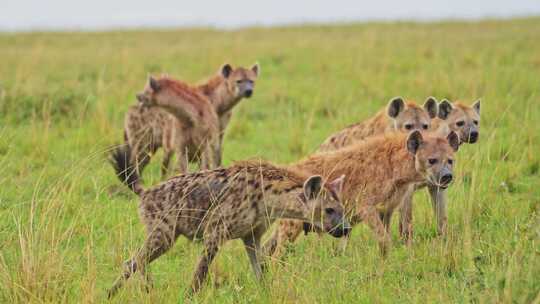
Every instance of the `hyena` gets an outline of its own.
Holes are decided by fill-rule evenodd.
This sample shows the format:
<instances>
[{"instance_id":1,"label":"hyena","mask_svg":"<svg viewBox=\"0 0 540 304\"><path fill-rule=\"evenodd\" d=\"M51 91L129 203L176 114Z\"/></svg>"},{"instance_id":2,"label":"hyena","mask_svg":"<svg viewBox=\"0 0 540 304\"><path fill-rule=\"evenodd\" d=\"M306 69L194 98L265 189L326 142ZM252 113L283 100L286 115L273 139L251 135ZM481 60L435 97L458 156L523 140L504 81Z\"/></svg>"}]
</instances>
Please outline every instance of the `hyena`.
<instances>
[{"instance_id":1,"label":"hyena","mask_svg":"<svg viewBox=\"0 0 540 304\"><path fill-rule=\"evenodd\" d=\"M308 175L302 171L273 165L262 161L255 160L236 163L230 167L178 175L147 190L143 189L136 172L126 176L126 169L130 166L129 161L123 153L114 153L113 164L118 175L124 183L140 197L139 211L141 219L146 227L147 236L143 246L132 258L125 263L125 269L109 291L109 297L113 296L123 284L134 272L139 271L144 275L146 266L169 250L181 234L191 240L202 240L205 249L196 269L191 285L191 292L197 292L204 281L211 263L220 248L227 240L239 239L243 241L257 280L262 277L260 243L261 236L276 218L298 219L309 222L319 229L337 237L347 235L351 228L344 218L340 197L344 175L325 183L320 175Z\"/></svg>"},{"instance_id":2,"label":"hyena","mask_svg":"<svg viewBox=\"0 0 540 304\"><path fill-rule=\"evenodd\" d=\"M399 207L404 197L413 190L414 184L425 183L436 185L440 187L447 187L452 180L452 171L454 163L454 152L458 150L459 144L459 137L454 131L450 132L446 138L431 134L423 134L417 130L407 134L393 132L370 138L339 150L312 155L306 159L292 165L294 169L322 175L327 178L332 179L343 174L347 176L342 192L342 199L346 212L351 218L351 226L362 221L366 222L376 235L382 255L386 255L391 245L391 240L388 229L391 217L394 210ZM274 234L265 245L264 251L271 256L279 252L285 242L293 242L302 231L305 225L300 221L281 220Z\"/></svg>"},{"instance_id":3,"label":"hyena","mask_svg":"<svg viewBox=\"0 0 540 304\"><path fill-rule=\"evenodd\" d=\"M164 157L161 165L163 178L167 175L170 160L175 152L178 156L178 171L185 173L189 162L198 161L201 168L214 168L221 165L222 145L224 132L232 115L232 111L242 98L250 98L253 94L255 87L255 82L260 72L259 64L255 64L250 68L239 67L234 69L230 64L224 64L218 73L203 83L195 86L167 77L163 77L149 82L144 92L136 96L140 104L148 104L152 97L160 97L168 99L169 108L157 107L147 107L138 105L130 107L125 117L124 131L125 145L120 148L130 155L130 160L139 175L150 161L151 157L161 146L164 150ZM183 108L187 109L187 116L185 111L178 111ZM178 108L172 108L173 103Z\"/></svg>"},{"instance_id":4,"label":"hyena","mask_svg":"<svg viewBox=\"0 0 540 304\"><path fill-rule=\"evenodd\" d=\"M431 120L437 116L438 110L437 101L432 97L428 97L422 108L412 101L405 102L402 97L396 97L391 99L386 109L381 110L374 116L362 122L351 125L327 138L319 148L318 151L331 151L336 150L362 140L368 137L378 135L390 131L395 131L410 132L414 130L429 130L431 125Z\"/></svg>"},{"instance_id":5,"label":"hyena","mask_svg":"<svg viewBox=\"0 0 540 304\"><path fill-rule=\"evenodd\" d=\"M457 132L461 143L476 143L479 137L480 109L480 99L469 106L459 102L452 104L448 100L443 100L439 105L439 109L438 118L433 119L432 123L434 131L443 136L449 134L449 132ZM423 188L427 186L433 207L437 220L437 230L440 235L445 235L447 230L447 192L446 188L424 183L415 186L415 189ZM404 200L400 213L400 222L399 229L402 238L407 241L411 241L413 232L412 225L412 199L413 193L410 193Z\"/></svg>"}]
</instances>

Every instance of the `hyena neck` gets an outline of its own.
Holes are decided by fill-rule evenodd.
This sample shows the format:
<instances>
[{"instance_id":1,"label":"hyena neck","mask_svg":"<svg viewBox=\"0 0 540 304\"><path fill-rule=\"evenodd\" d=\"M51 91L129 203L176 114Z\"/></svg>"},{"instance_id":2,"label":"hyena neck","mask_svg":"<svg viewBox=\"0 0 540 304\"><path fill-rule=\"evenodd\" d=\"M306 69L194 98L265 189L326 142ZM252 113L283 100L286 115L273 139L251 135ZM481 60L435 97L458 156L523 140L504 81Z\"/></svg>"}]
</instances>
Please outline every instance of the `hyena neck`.
<instances>
[{"instance_id":1,"label":"hyena neck","mask_svg":"<svg viewBox=\"0 0 540 304\"><path fill-rule=\"evenodd\" d=\"M208 97L215 109L218 115L221 115L231 110L235 106L236 106L241 99L241 97L237 97L227 84L224 78L220 75L216 75L208 80L207 82L199 86L198 88L202 93Z\"/></svg>"},{"instance_id":2,"label":"hyena neck","mask_svg":"<svg viewBox=\"0 0 540 304\"><path fill-rule=\"evenodd\" d=\"M297 201L290 201L290 199L286 199L284 200L277 197L274 199L267 200L265 203L270 219L274 220L281 219L290 219L305 220L304 210L301 205L300 196L298 196Z\"/></svg>"},{"instance_id":3,"label":"hyena neck","mask_svg":"<svg viewBox=\"0 0 540 304\"><path fill-rule=\"evenodd\" d=\"M391 166L394 171L393 181L394 179L394 186L398 187L403 186L407 186L418 183L424 181L424 177L416 170L415 161L415 156L411 154L407 151L402 149L392 154L390 160Z\"/></svg>"}]
</instances>

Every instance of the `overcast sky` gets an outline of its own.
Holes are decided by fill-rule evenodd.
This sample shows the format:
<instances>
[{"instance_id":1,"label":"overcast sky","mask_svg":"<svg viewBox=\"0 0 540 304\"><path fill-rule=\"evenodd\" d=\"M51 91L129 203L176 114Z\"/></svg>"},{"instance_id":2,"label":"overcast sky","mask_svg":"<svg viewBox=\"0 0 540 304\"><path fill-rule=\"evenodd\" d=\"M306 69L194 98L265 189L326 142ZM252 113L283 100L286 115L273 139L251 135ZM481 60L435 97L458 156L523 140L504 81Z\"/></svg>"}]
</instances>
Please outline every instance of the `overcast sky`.
<instances>
[{"instance_id":1,"label":"overcast sky","mask_svg":"<svg viewBox=\"0 0 540 304\"><path fill-rule=\"evenodd\" d=\"M135 0L0 0L0 31L31 30L35 29L44 30L48 29L65 30L81 29L86 30L100 30L114 28L153 27L204 26L212 26L220 28L234 28L255 25L275 25L297 23L362 21L375 20L433 20L454 18L461 19L476 19L488 17L504 17L540 15L540 0L404 0L398 1L382 0L374 1L352 0L270 0L266 1L248 0L171 0L165 1Z\"/></svg>"}]
</instances>

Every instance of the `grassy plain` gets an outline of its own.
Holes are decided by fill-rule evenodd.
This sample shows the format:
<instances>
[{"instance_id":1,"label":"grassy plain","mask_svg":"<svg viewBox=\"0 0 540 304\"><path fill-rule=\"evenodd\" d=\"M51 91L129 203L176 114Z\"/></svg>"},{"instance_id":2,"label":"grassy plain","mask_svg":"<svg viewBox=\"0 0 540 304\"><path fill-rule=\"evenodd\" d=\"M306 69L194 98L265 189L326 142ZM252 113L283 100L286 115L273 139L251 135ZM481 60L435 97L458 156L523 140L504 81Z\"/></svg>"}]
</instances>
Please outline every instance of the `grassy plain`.
<instances>
[{"instance_id":1,"label":"grassy plain","mask_svg":"<svg viewBox=\"0 0 540 304\"><path fill-rule=\"evenodd\" d=\"M283 263L274 263L262 285L256 283L240 241L231 242L222 249L213 268L209 284L193 301L200 303L301 303L492 302L540 303L540 18L500 21L423 23L375 23L326 26L306 26L219 31L210 29L152 30L93 33L52 33L0 34L0 303L104 303L106 290L120 271L121 263L142 243L144 232L137 216L137 197L120 187L105 157L110 147L122 141L123 115L149 74L167 73L192 82L214 73L224 61L243 66L259 61L262 71L253 99L243 101L236 109L225 139L224 164L258 155L278 163L290 163L311 153L329 134L349 124L369 117L396 95L422 102L428 96L470 102L482 97L481 142L463 147L458 156L457 179L449 192L449 235L445 240L436 236L434 219L426 193L417 193L415 204L415 240L411 248L399 243L395 220L393 227L394 249L385 261L380 257L373 236L364 225L356 226L348 252L336 256L332 237L302 236ZM137 275L111 303L142 303L181 302L202 246L181 239L169 253L151 265L155 288L147 295ZM146 186L159 182L159 154L146 172Z\"/></svg>"}]
</instances>

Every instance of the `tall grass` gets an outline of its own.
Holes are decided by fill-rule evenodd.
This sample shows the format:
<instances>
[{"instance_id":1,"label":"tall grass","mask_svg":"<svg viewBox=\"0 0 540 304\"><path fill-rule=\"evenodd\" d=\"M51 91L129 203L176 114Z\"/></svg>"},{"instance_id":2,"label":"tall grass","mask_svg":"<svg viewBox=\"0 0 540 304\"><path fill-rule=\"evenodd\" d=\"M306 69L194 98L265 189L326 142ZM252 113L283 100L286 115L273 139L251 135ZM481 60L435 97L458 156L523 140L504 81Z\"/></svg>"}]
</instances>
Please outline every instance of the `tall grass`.
<instances>
[{"instance_id":1,"label":"tall grass","mask_svg":"<svg viewBox=\"0 0 540 304\"><path fill-rule=\"evenodd\" d=\"M463 147L458 154L458 176L449 192L449 236L437 238L430 204L425 193L416 194L414 215L415 237L411 248L400 243L394 221L393 234L395 246L387 259L382 260L370 231L363 224L356 227L347 252L337 255L333 238L308 235L289 248L285 261L273 263L264 283L256 284L241 243L234 241L221 249L208 284L193 300L200 303L275 302L352 302L356 303L433 302L496 302L539 303L540 281L540 155L540 18L472 23L430 23L362 24L251 29L223 32L206 29L128 32L0 34L0 167L0 303L105 302L105 292L121 269L121 263L139 247L145 235L138 219L136 197L117 183L105 158L110 147L121 142L124 112L134 101L134 94L143 88L148 73L167 73L192 82L215 72L224 61L247 66L258 60L263 70L253 97L240 103L225 137L225 163L258 155L278 163L290 163L312 152L329 134L349 124L371 116L396 94L421 102L429 95L469 102L483 97L480 143ZM180 239L172 250L151 265L155 288L147 295L140 278L136 275L112 302L181 302L202 247ZM159 179L159 152L145 173L145 185L156 184Z\"/></svg>"}]
</instances>

